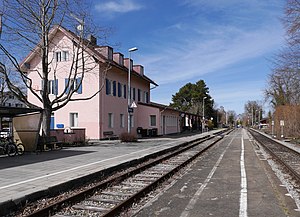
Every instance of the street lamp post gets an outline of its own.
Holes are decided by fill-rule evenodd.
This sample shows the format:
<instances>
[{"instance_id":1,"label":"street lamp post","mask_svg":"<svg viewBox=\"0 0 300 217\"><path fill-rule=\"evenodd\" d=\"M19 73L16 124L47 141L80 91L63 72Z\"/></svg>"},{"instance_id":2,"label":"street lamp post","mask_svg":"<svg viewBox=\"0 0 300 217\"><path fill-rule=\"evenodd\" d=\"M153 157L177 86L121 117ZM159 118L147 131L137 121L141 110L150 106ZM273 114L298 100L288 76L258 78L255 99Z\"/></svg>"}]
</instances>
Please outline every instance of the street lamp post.
<instances>
[{"instance_id":1,"label":"street lamp post","mask_svg":"<svg viewBox=\"0 0 300 217\"><path fill-rule=\"evenodd\" d=\"M203 113L202 122L202 134L204 132L204 128L205 116L205 107L204 100L208 97L203 97L203 98L202 102L203 100L202 107L203 105L203 110L202 115Z\"/></svg>"},{"instance_id":2,"label":"street lamp post","mask_svg":"<svg viewBox=\"0 0 300 217\"><path fill-rule=\"evenodd\" d=\"M218 109L216 109L217 118L216 116L217 122L217 128L219 128L219 120L218 113Z\"/></svg>"},{"instance_id":3,"label":"street lamp post","mask_svg":"<svg viewBox=\"0 0 300 217\"><path fill-rule=\"evenodd\" d=\"M251 109L252 117L252 127L254 127L254 123L253 110L253 105Z\"/></svg>"},{"instance_id":4,"label":"street lamp post","mask_svg":"<svg viewBox=\"0 0 300 217\"><path fill-rule=\"evenodd\" d=\"M130 133L130 129L131 125L130 120L130 111L131 107L130 109L131 99L131 84L130 86L131 78L130 79L131 71L131 53L138 50L138 48L137 47L133 47L128 50L129 55L128 72L128 94L127 98L128 97L127 105L128 109L127 107L128 115L128 133Z\"/></svg>"}]
</instances>

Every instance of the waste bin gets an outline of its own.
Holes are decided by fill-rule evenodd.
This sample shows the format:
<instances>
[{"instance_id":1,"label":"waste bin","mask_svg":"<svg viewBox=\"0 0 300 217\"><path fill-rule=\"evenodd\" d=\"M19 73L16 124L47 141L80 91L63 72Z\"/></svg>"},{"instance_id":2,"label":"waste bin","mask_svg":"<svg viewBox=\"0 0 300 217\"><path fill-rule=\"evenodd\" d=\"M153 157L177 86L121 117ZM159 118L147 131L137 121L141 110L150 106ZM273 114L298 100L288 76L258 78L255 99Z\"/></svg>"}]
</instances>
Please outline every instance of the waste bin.
<instances>
[{"instance_id":1,"label":"waste bin","mask_svg":"<svg viewBox=\"0 0 300 217\"><path fill-rule=\"evenodd\" d=\"M142 136L143 128L141 127L137 127L137 134L138 138L142 138Z\"/></svg>"},{"instance_id":2,"label":"waste bin","mask_svg":"<svg viewBox=\"0 0 300 217\"><path fill-rule=\"evenodd\" d=\"M141 130L142 134L142 137L146 137L150 134L148 134L148 129L143 129Z\"/></svg>"},{"instance_id":3,"label":"waste bin","mask_svg":"<svg viewBox=\"0 0 300 217\"><path fill-rule=\"evenodd\" d=\"M155 137L158 135L158 129L156 128L152 128L152 136Z\"/></svg>"}]
</instances>

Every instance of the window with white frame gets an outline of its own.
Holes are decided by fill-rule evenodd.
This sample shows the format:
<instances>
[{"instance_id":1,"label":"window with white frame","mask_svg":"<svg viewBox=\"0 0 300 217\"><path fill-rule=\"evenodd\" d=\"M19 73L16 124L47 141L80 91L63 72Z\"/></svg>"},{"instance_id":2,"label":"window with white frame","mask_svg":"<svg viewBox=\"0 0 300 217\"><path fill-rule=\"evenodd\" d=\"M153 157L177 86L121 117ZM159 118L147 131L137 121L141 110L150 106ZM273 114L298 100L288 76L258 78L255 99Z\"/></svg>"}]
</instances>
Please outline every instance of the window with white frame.
<instances>
[{"instance_id":1,"label":"window with white frame","mask_svg":"<svg viewBox=\"0 0 300 217\"><path fill-rule=\"evenodd\" d=\"M58 93L58 79L54 79L56 80L49 80L48 83L49 81L48 86L48 93L51 94L57 95Z\"/></svg>"},{"instance_id":2,"label":"window with white frame","mask_svg":"<svg viewBox=\"0 0 300 217\"><path fill-rule=\"evenodd\" d=\"M111 95L115 94L116 83L114 81L107 79L106 80L106 95Z\"/></svg>"},{"instance_id":3,"label":"window with white frame","mask_svg":"<svg viewBox=\"0 0 300 217\"><path fill-rule=\"evenodd\" d=\"M133 128L134 126L134 116L132 115L130 115L130 127Z\"/></svg>"},{"instance_id":4,"label":"window with white frame","mask_svg":"<svg viewBox=\"0 0 300 217\"><path fill-rule=\"evenodd\" d=\"M141 99L141 91L142 90L138 89L138 100L140 103Z\"/></svg>"},{"instance_id":5,"label":"window with white frame","mask_svg":"<svg viewBox=\"0 0 300 217\"><path fill-rule=\"evenodd\" d=\"M126 98L126 91L125 93L126 89L126 86L125 85L118 82L118 97Z\"/></svg>"},{"instance_id":6,"label":"window with white frame","mask_svg":"<svg viewBox=\"0 0 300 217\"><path fill-rule=\"evenodd\" d=\"M150 125L151 127L155 127L156 125L156 115L150 115Z\"/></svg>"},{"instance_id":7,"label":"window with white frame","mask_svg":"<svg viewBox=\"0 0 300 217\"><path fill-rule=\"evenodd\" d=\"M78 127L78 113L71 113L69 114L70 120L70 127Z\"/></svg>"},{"instance_id":8,"label":"window with white frame","mask_svg":"<svg viewBox=\"0 0 300 217\"><path fill-rule=\"evenodd\" d=\"M133 88L132 91L132 98L135 102L136 98L136 88Z\"/></svg>"},{"instance_id":9,"label":"window with white frame","mask_svg":"<svg viewBox=\"0 0 300 217\"><path fill-rule=\"evenodd\" d=\"M66 78L65 81L66 94L67 94L71 91L77 90L76 91L76 93L81 94L82 94L82 79L83 78L79 77L75 79L71 78L71 79Z\"/></svg>"},{"instance_id":10,"label":"window with white frame","mask_svg":"<svg viewBox=\"0 0 300 217\"><path fill-rule=\"evenodd\" d=\"M56 62L68 61L69 59L69 52L67 51L57 51L59 52L55 52L55 58Z\"/></svg>"},{"instance_id":11,"label":"window with white frame","mask_svg":"<svg viewBox=\"0 0 300 217\"><path fill-rule=\"evenodd\" d=\"M114 120L113 113L108 113L108 128L113 128L114 126Z\"/></svg>"},{"instance_id":12,"label":"window with white frame","mask_svg":"<svg viewBox=\"0 0 300 217\"><path fill-rule=\"evenodd\" d=\"M125 127L125 118L124 114L120 114L120 127L123 128Z\"/></svg>"},{"instance_id":13,"label":"window with white frame","mask_svg":"<svg viewBox=\"0 0 300 217\"><path fill-rule=\"evenodd\" d=\"M143 93L142 102L147 103L149 102L149 96L147 91L143 91Z\"/></svg>"},{"instance_id":14,"label":"window with white frame","mask_svg":"<svg viewBox=\"0 0 300 217\"><path fill-rule=\"evenodd\" d=\"M132 87L131 88L130 95L130 99L135 100L136 100L136 88Z\"/></svg>"}]
</instances>

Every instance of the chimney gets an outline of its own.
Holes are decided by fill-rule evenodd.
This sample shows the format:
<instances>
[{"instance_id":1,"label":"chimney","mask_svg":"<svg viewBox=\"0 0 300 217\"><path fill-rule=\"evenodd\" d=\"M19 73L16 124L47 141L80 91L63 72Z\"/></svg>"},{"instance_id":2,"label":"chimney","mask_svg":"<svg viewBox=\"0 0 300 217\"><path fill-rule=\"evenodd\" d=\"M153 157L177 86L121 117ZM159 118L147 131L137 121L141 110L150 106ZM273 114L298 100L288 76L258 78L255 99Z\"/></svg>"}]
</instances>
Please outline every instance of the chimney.
<instances>
[{"instance_id":1,"label":"chimney","mask_svg":"<svg viewBox=\"0 0 300 217\"><path fill-rule=\"evenodd\" d=\"M141 65L134 65L133 68L133 70L140 74L142 77L144 74L144 67Z\"/></svg>"},{"instance_id":2,"label":"chimney","mask_svg":"<svg viewBox=\"0 0 300 217\"><path fill-rule=\"evenodd\" d=\"M121 66L124 66L124 55L118 52L114 53L113 54L113 60L118 64Z\"/></svg>"},{"instance_id":3,"label":"chimney","mask_svg":"<svg viewBox=\"0 0 300 217\"><path fill-rule=\"evenodd\" d=\"M98 47L94 49L102 55L109 60L113 60L113 49L111 47L107 46L100 46L102 47Z\"/></svg>"},{"instance_id":4,"label":"chimney","mask_svg":"<svg viewBox=\"0 0 300 217\"><path fill-rule=\"evenodd\" d=\"M127 68L129 68L129 58L124 58L124 66ZM130 70L134 69L133 68L133 61L134 60L130 59L131 65L131 69Z\"/></svg>"},{"instance_id":5,"label":"chimney","mask_svg":"<svg viewBox=\"0 0 300 217\"><path fill-rule=\"evenodd\" d=\"M91 45L94 46L98 45L97 44L97 38L94 36L90 34L89 36L88 34L88 40L89 40Z\"/></svg>"}]
</instances>

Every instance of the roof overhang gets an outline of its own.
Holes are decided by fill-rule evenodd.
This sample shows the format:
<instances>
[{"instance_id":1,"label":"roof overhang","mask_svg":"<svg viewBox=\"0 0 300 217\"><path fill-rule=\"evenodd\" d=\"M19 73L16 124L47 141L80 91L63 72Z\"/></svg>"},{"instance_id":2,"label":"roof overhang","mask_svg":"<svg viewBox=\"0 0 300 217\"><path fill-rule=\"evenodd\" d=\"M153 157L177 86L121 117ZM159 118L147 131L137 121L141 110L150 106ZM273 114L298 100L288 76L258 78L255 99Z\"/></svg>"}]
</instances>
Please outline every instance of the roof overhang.
<instances>
[{"instance_id":1,"label":"roof overhang","mask_svg":"<svg viewBox=\"0 0 300 217\"><path fill-rule=\"evenodd\" d=\"M6 107L0 106L0 117L13 117L17 116L31 113L42 112L42 109L40 108L28 108L12 107Z\"/></svg>"}]
</instances>

